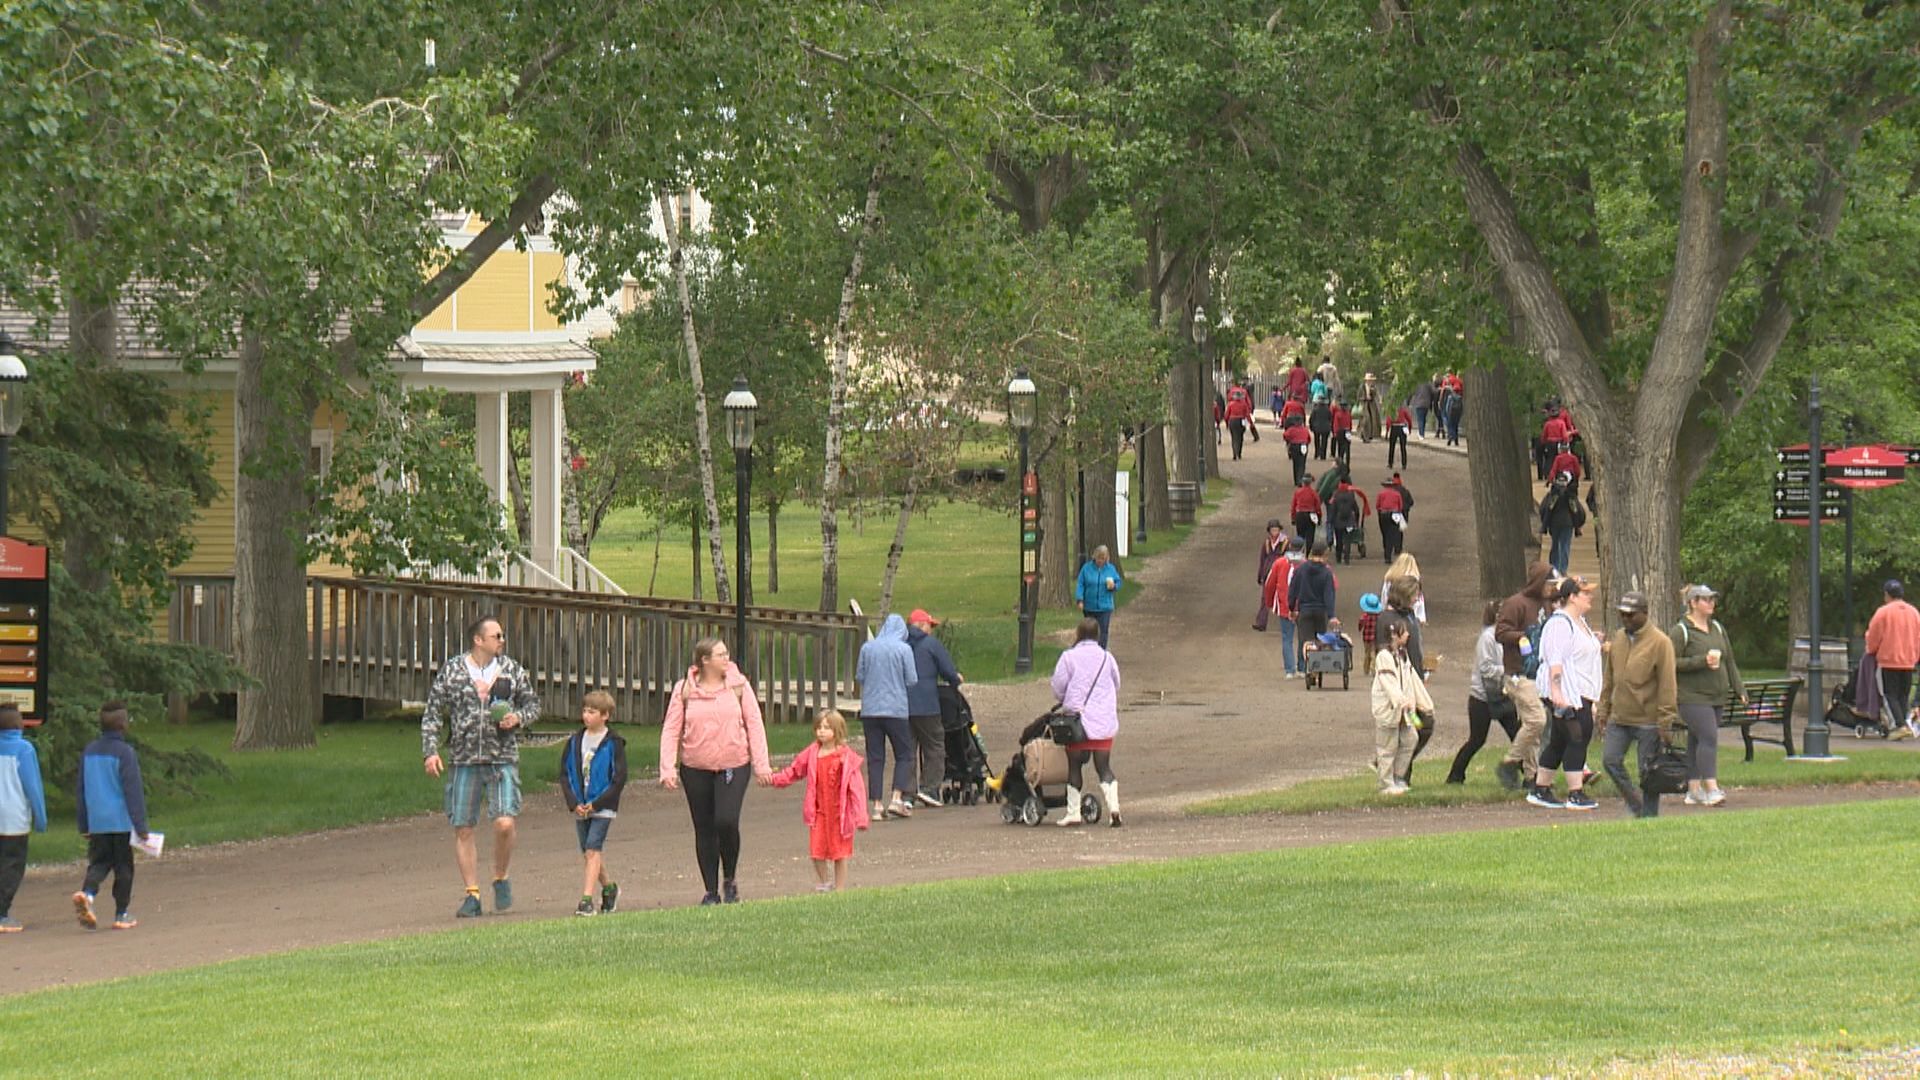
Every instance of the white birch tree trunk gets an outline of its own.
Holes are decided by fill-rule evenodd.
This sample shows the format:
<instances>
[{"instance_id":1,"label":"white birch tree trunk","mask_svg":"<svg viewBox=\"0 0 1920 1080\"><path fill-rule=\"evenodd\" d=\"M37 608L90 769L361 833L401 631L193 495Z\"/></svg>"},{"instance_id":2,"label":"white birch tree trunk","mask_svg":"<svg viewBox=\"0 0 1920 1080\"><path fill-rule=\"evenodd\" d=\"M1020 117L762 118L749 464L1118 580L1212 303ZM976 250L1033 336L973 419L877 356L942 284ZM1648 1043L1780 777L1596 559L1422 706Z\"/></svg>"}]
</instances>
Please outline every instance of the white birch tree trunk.
<instances>
[{"instance_id":1,"label":"white birch tree trunk","mask_svg":"<svg viewBox=\"0 0 1920 1080\"><path fill-rule=\"evenodd\" d=\"M685 266L684 243L670 195L663 191L656 194L656 204L668 240L670 261L681 317L682 332L694 395L695 430L702 498L708 533L716 597L722 603L732 602L714 482L710 433L699 350Z\"/></svg>"},{"instance_id":2,"label":"white birch tree trunk","mask_svg":"<svg viewBox=\"0 0 1920 1080\"><path fill-rule=\"evenodd\" d=\"M844 420L850 346L850 322L857 287L864 265L867 246L878 225L881 167L877 164L870 174L861 222L856 235L847 273L844 278L830 346L831 356L829 398L820 505L821 516L822 566L820 610L830 612L838 609L838 512Z\"/></svg>"}]
</instances>

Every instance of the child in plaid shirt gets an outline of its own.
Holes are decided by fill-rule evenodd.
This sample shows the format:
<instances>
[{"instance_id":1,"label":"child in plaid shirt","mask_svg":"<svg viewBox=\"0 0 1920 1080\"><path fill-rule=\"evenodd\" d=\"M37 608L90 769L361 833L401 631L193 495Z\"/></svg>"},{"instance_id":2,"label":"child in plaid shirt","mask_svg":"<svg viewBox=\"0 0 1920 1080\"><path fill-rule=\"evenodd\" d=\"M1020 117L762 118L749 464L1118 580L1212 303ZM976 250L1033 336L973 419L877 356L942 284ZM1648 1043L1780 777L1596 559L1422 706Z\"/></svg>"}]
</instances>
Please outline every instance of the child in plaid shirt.
<instances>
[{"instance_id":1,"label":"child in plaid shirt","mask_svg":"<svg viewBox=\"0 0 1920 1080\"><path fill-rule=\"evenodd\" d=\"M1362 594L1359 602L1362 613L1359 620L1359 627L1363 643L1366 660L1365 673L1370 676L1374 673L1374 660L1376 644L1378 614L1382 607L1378 595L1373 593Z\"/></svg>"}]
</instances>

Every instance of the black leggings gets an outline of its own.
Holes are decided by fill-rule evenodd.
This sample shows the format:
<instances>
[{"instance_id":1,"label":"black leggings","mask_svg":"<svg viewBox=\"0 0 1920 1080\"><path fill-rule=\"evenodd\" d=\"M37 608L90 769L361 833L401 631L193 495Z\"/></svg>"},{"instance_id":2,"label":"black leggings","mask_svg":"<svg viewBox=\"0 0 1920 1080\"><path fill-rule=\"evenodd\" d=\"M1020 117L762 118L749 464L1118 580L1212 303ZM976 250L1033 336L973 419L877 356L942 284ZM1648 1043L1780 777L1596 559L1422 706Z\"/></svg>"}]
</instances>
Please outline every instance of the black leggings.
<instances>
[{"instance_id":1,"label":"black leggings","mask_svg":"<svg viewBox=\"0 0 1920 1080\"><path fill-rule=\"evenodd\" d=\"M1539 757L1538 767L1549 772L1559 769L1571 775L1578 774L1585 769L1588 750L1594 731L1592 701L1583 700L1578 710L1565 719L1550 715L1548 724L1549 734L1546 748Z\"/></svg>"},{"instance_id":2,"label":"black leggings","mask_svg":"<svg viewBox=\"0 0 1920 1080\"><path fill-rule=\"evenodd\" d=\"M1395 458L1395 448L1398 447L1398 455L1401 469L1408 467L1407 460L1407 434L1404 428L1395 426L1389 428L1388 437L1388 467L1392 469Z\"/></svg>"},{"instance_id":3,"label":"black leggings","mask_svg":"<svg viewBox=\"0 0 1920 1080\"><path fill-rule=\"evenodd\" d=\"M10 913L11 904L23 880L27 864L29 836L23 835L0 836L0 918L6 918Z\"/></svg>"},{"instance_id":4,"label":"black leggings","mask_svg":"<svg viewBox=\"0 0 1920 1080\"><path fill-rule=\"evenodd\" d=\"M130 833L95 833L88 837L88 865L84 875L82 891L92 897L111 871L114 879L112 893L116 906L115 911L117 915L129 910L134 877L134 864Z\"/></svg>"},{"instance_id":5,"label":"black leggings","mask_svg":"<svg viewBox=\"0 0 1920 1080\"><path fill-rule=\"evenodd\" d=\"M1111 750L1095 750L1091 751L1068 751L1068 778L1070 786L1077 790L1082 790L1083 766L1091 759L1097 775L1102 783L1112 782L1116 779L1110 764ZM1068 808L1075 811L1079 808Z\"/></svg>"},{"instance_id":6,"label":"black leggings","mask_svg":"<svg viewBox=\"0 0 1920 1080\"><path fill-rule=\"evenodd\" d=\"M1469 738L1458 751L1452 765L1448 779L1448 783L1462 783L1471 760L1484 746L1495 718L1488 703L1470 695L1468 701ZM1512 742L1519 730L1519 723L1516 712L1510 709L1502 712L1497 721Z\"/></svg>"},{"instance_id":7,"label":"black leggings","mask_svg":"<svg viewBox=\"0 0 1920 1080\"><path fill-rule=\"evenodd\" d=\"M695 832L697 857L703 882L708 893L719 893L722 869L727 882L735 879L740 849L740 821L744 799L751 777L751 768L744 764L735 768L719 771L684 767L680 771L681 782L686 794Z\"/></svg>"}]
</instances>

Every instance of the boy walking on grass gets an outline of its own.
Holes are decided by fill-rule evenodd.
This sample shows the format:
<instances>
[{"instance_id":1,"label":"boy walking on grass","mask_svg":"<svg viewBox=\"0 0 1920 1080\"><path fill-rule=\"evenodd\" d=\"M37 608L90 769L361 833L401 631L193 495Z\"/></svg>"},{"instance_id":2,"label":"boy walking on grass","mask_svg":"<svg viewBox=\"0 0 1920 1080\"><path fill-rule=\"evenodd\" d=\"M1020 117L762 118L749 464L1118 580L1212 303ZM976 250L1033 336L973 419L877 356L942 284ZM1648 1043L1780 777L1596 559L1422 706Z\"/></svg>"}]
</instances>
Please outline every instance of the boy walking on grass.
<instances>
[{"instance_id":1,"label":"boy walking on grass","mask_svg":"<svg viewBox=\"0 0 1920 1080\"><path fill-rule=\"evenodd\" d=\"M12 704L0 705L0 933L17 933L24 927L10 916L11 903L23 879L27 862L29 831L46 832L47 822L40 768L34 746L22 736L23 721L19 709Z\"/></svg>"},{"instance_id":2,"label":"boy walking on grass","mask_svg":"<svg viewBox=\"0 0 1920 1080\"><path fill-rule=\"evenodd\" d=\"M93 906L99 887L112 872L115 907L114 929L132 929L138 924L129 911L134 875L132 836L147 841L148 829L142 779L137 755L125 739L130 714L122 701L111 701L102 706L99 715L101 735L83 750L77 794L77 816L80 833L88 838L88 864L81 889L72 898L79 923L90 930L99 925Z\"/></svg>"},{"instance_id":3,"label":"boy walking on grass","mask_svg":"<svg viewBox=\"0 0 1920 1080\"><path fill-rule=\"evenodd\" d=\"M561 773L567 808L574 816L584 864L583 895L575 911L578 916L594 916L594 890L599 889L601 915L616 911L620 888L607 875L603 859L604 843L612 821L616 817L627 774L625 741L608 728L615 703L610 693L595 690L584 697L581 714L582 728L567 739L562 750Z\"/></svg>"}]
</instances>

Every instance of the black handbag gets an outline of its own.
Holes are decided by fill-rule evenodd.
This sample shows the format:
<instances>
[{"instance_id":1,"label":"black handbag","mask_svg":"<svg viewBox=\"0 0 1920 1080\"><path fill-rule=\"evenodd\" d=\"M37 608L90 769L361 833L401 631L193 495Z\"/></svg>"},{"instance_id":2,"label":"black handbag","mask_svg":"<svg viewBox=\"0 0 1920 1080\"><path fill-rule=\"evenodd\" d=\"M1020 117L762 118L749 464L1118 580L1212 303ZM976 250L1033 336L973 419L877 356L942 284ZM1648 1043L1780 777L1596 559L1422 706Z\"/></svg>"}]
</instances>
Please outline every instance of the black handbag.
<instances>
[{"instance_id":1,"label":"black handbag","mask_svg":"<svg viewBox=\"0 0 1920 1080\"><path fill-rule=\"evenodd\" d=\"M1687 788L1687 762L1685 752L1663 736L1659 749L1651 756L1642 772L1641 781L1642 792L1647 795L1670 795L1683 793Z\"/></svg>"},{"instance_id":2,"label":"black handbag","mask_svg":"<svg viewBox=\"0 0 1920 1080\"><path fill-rule=\"evenodd\" d=\"M1068 746L1088 741L1079 709L1067 709L1057 704L1047 715L1046 720L1048 737L1055 743L1062 746ZM1110 654L1104 654L1101 667L1082 698L1081 709L1085 706L1110 659Z\"/></svg>"}]
</instances>

